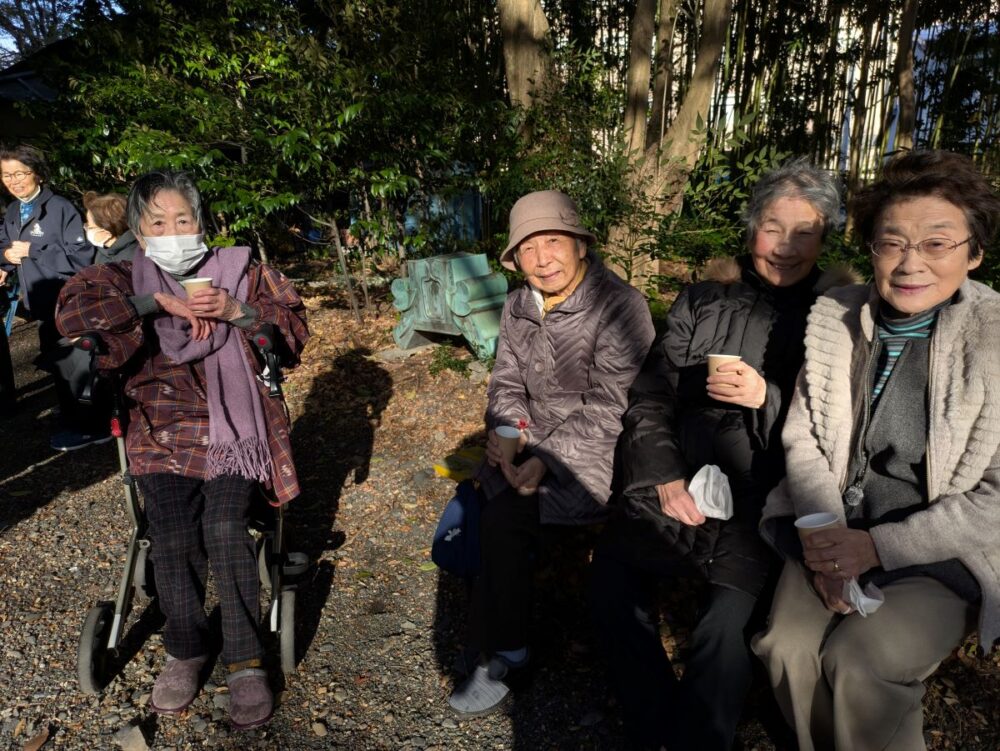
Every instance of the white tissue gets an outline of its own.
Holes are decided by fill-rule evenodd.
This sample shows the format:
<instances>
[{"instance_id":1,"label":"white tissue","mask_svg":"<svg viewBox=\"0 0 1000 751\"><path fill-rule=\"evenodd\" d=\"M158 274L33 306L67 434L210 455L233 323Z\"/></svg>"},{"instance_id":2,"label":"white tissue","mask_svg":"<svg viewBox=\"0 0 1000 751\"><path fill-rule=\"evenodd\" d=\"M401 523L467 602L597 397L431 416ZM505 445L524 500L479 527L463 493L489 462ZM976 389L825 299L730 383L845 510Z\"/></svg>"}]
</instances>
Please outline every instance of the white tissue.
<instances>
[{"instance_id":1,"label":"white tissue","mask_svg":"<svg viewBox=\"0 0 1000 751\"><path fill-rule=\"evenodd\" d=\"M884 595L880 589L870 582L863 590L854 577L844 583L842 598L850 603L855 610L863 617L875 612L884 602Z\"/></svg>"},{"instance_id":2,"label":"white tissue","mask_svg":"<svg viewBox=\"0 0 1000 751\"><path fill-rule=\"evenodd\" d=\"M733 512L733 499L727 476L715 465L704 465L694 476L689 483L688 492L692 497L699 511L707 517L725 520L731 519Z\"/></svg>"}]
</instances>

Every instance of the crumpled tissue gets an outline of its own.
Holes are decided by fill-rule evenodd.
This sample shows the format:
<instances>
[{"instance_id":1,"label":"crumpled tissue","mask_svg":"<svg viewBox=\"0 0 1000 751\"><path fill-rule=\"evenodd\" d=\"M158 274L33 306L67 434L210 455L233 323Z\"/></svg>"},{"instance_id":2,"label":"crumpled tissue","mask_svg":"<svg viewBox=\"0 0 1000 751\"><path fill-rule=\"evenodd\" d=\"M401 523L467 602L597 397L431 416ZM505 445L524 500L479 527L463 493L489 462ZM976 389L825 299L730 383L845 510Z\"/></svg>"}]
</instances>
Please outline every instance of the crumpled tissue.
<instances>
[{"instance_id":1,"label":"crumpled tissue","mask_svg":"<svg viewBox=\"0 0 1000 751\"><path fill-rule=\"evenodd\" d=\"M852 578L844 583L842 595L842 599L849 602L855 610L864 618L873 613L884 603L884 595L880 589L871 582L862 590L856 578Z\"/></svg>"},{"instance_id":2,"label":"crumpled tissue","mask_svg":"<svg viewBox=\"0 0 1000 751\"><path fill-rule=\"evenodd\" d=\"M688 492L692 497L698 510L707 517L725 520L731 519L733 512L733 499L727 476L721 470L717 465L704 465L694 476L689 483Z\"/></svg>"}]
</instances>

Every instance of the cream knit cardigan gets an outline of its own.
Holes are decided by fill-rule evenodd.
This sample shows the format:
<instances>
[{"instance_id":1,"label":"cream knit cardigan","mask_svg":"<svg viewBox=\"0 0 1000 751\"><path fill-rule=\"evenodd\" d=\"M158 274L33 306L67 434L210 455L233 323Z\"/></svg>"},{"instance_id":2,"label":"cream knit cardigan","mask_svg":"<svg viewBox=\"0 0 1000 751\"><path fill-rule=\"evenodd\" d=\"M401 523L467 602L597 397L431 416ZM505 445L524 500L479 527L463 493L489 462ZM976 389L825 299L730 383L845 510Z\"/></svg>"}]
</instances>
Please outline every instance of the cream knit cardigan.
<instances>
[{"instance_id":1,"label":"cream knit cardigan","mask_svg":"<svg viewBox=\"0 0 1000 751\"><path fill-rule=\"evenodd\" d=\"M926 467L930 506L897 523L881 524L870 531L885 570L960 558L981 585L980 642L986 652L1000 635L1000 295L982 284L968 280L960 288L957 301L941 311L930 344L927 456ZM842 495L855 438L852 433L867 390L866 373L875 329L873 310L879 298L872 284L837 288L817 300L808 318L805 358L782 434L786 454L787 476L768 496L761 523L764 536L772 539L775 518L827 511L844 518Z\"/></svg>"}]
</instances>

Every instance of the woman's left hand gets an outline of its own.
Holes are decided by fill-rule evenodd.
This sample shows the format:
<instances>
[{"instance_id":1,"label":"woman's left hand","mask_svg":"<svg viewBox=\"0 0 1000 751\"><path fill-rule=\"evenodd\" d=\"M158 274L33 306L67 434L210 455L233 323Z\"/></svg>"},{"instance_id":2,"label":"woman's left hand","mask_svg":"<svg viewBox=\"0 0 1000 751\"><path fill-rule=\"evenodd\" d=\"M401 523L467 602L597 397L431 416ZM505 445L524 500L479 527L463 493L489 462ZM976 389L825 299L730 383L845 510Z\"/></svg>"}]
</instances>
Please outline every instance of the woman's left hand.
<instances>
[{"instance_id":1,"label":"woman's left hand","mask_svg":"<svg viewBox=\"0 0 1000 751\"><path fill-rule=\"evenodd\" d=\"M502 467L505 476L511 486L521 495L530 495L536 492L547 470L545 464L537 457L531 457L517 467L507 464Z\"/></svg>"},{"instance_id":2,"label":"woman's left hand","mask_svg":"<svg viewBox=\"0 0 1000 751\"><path fill-rule=\"evenodd\" d=\"M201 318L211 318L226 321L230 321L240 317L242 313L240 303L229 295L226 290L218 288L202 288L194 291L188 299L187 305L194 314Z\"/></svg>"},{"instance_id":3,"label":"woman's left hand","mask_svg":"<svg viewBox=\"0 0 1000 751\"><path fill-rule=\"evenodd\" d=\"M719 401L734 404L752 409L758 409L765 403L767 387L766 382L753 367L744 362L727 362L719 367L716 375L710 375L707 379L707 393L713 398Z\"/></svg>"},{"instance_id":4,"label":"woman's left hand","mask_svg":"<svg viewBox=\"0 0 1000 751\"><path fill-rule=\"evenodd\" d=\"M867 571L882 564L871 536L868 532L844 527L831 527L810 534L803 543L804 560L807 567L813 571L824 574L830 577L845 580L858 577Z\"/></svg>"}]
</instances>

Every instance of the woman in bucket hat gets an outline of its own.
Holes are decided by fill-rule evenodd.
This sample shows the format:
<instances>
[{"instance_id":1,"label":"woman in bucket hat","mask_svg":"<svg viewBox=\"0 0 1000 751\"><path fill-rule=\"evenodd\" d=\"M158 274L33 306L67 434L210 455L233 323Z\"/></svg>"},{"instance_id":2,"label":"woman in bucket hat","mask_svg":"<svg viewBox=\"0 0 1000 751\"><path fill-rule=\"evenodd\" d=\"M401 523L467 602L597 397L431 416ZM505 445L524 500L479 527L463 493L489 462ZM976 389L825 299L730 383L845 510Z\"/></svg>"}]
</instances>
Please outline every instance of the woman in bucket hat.
<instances>
[{"instance_id":1,"label":"woman in bucket hat","mask_svg":"<svg viewBox=\"0 0 1000 751\"><path fill-rule=\"evenodd\" d=\"M509 693L508 679L528 662L534 550L542 524L587 525L604 519L611 486L613 455L630 386L647 353L654 334L648 308L641 294L608 270L589 246L597 238L581 224L576 204L564 193L552 190L530 193L517 201L510 212L509 241L501 257L502 265L523 275L526 283L508 295L502 316L497 356L488 391L487 426L487 458L478 475L484 499L481 525L482 567L473 589L468 653L480 656L448 701L459 714L483 714L498 708ZM501 425L522 429L513 461L504 457L496 431Z\"/></svg>"}]
</instances>

